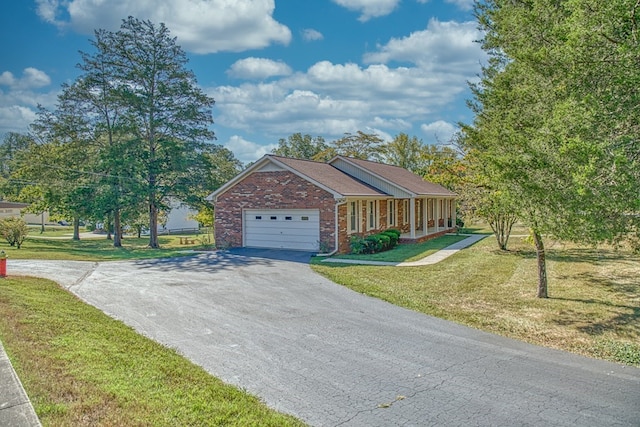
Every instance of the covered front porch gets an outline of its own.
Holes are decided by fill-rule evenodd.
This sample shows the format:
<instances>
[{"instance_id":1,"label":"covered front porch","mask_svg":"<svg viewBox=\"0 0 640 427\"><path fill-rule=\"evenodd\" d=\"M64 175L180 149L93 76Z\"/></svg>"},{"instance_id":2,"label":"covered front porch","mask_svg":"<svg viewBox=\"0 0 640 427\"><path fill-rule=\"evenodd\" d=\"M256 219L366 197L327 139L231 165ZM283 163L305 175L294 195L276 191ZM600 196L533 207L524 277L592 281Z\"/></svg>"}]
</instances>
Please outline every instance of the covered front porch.
<instances>
[{"instance_id":1,"label":"covered front porch","mask_svg":"<svg viewBox=\"0 0 640 427\"><path fill-rule=\"evenodd\" d=\"M455 198L449 197L416 197L408 200L408 204L407 215L404 216L407 222L403 228L400 241L403 243L416 243L440 236L454 230L456 226L456 211Z\"/></svg>"}]
</instances>

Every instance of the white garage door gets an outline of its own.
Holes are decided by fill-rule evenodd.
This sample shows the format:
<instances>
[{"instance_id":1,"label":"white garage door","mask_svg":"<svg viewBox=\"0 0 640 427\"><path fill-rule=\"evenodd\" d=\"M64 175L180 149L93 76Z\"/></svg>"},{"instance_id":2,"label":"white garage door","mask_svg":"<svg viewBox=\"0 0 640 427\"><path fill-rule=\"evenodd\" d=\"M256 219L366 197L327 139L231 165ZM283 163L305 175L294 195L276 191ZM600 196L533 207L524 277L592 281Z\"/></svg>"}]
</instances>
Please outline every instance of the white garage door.
<instances>
[{"instance_id":1,"label":"white garage door","mask_svg":"<svg viewBox=\"0 0 640 427\"><path fill-rule=\"evenodd\" d=\"M244 246L249 247L287 249L317 251L319 247L319 213L318 209L300 210L284 210L280 209L260 210L246 209L244 213Z\"/></svg>"}]
</instances>

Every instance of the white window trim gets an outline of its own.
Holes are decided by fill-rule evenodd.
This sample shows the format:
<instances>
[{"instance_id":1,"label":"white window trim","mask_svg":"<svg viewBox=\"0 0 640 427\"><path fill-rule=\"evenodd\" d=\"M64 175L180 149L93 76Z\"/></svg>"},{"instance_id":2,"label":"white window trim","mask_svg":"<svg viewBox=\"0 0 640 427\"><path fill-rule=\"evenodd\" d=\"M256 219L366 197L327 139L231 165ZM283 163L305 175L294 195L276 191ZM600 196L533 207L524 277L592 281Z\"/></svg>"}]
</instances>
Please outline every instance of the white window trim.
<instances>
[{"instance_id":1,"label":"white window trim","mask_svg":"<svg viewBox=\"0 0 640 427\"><path fill-rule=\"evenodd\" d=\"M379 205L378 200L369 200L367 203L366 220L367 228L368 232L370 230L379 229ZM371 223L373 219L373 224Z\"/></svg>"},{"instance_id":2,"label":"white window trim","mask_svg":"<svg viewBox=\"0 0 640 427\"><path fill-rule=\"evenodd\" d=\"M395 199L390 199L387 203L387 226L391 227L396 226L397 226L398 221L397 216L397 204Z\"/></svg>"},{"instance_id":3,"label":"white window trim","mask_svg":"<svg viewBox=\"0 0 640 427\"><path fill-rule=\"evenodd\" d=\"M361 213L360 201L356 200L348 201L347 218L347 228L348 234L356 233L360 232L361 225L361 221L360 217ZM355 214L355 230L352 226L352 218ZM355 204L355 213L354 210L354 206Z\"/></svg>"}]
</instances>

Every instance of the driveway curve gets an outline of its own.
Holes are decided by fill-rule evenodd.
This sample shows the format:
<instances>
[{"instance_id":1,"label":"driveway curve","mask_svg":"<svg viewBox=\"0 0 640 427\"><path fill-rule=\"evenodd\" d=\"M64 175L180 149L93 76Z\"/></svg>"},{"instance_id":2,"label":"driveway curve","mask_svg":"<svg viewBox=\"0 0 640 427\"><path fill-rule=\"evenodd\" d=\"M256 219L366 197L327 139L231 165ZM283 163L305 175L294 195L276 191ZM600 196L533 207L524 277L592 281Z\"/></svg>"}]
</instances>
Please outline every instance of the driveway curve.
<instances>
[{"instance_id":1,"label":"driveway curve","mask_svg":"<svg viewBox=\"0 0 640 427\"><path fill-rule=\"evenodd\" d=\"M54 279L87 302L131 326L143 334L179 352L214 375L261 397L270 407L294 415L314 426L426 426L430 425L633 426L640 426L640 370L519 342L416 313L348 290L314 273L308 265L309 255L303 253L245 249L206 253L191 257L157 260L94 263L82 262L8 260L8 274L26 274Z\"/></svg>"}]
</instances>

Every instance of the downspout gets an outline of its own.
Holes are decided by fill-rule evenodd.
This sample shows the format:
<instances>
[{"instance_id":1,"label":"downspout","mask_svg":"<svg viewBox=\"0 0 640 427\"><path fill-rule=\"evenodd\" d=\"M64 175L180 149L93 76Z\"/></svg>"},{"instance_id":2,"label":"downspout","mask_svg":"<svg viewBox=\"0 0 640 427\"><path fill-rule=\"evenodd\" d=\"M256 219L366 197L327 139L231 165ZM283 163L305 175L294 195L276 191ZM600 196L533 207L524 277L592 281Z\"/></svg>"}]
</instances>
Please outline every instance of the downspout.
<instances>
[{"instance_id":1,"label":"downspout","mask_svg":"<svg viewBox=\"0 0 640 427\"><path fill-rule=\"evenodd\" d=\"M317 256L329 257L333 255L338 252L339 248L339 206L347 204L346 199L342 198L340 199L336 199L336 202L334 212L334 219L335 229L334 233L335 239L335 249L329 253L323 254L318 254Z\"/></svg>"}]
</instances>

